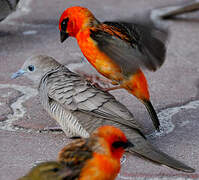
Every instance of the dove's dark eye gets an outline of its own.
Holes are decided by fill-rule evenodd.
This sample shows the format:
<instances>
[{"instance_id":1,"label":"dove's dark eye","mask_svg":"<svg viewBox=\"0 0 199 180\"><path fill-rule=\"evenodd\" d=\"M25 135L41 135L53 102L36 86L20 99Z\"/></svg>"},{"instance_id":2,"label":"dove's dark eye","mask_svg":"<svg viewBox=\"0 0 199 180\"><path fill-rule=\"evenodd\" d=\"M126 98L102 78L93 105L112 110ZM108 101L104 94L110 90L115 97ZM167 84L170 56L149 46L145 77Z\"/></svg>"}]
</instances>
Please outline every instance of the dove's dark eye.
<instances>
[{"instance_id":1,"label":"dove's dark eye","mask_svg":"<svg viewBox=\"0 0 199 180\"><path fill-rule=\"evenodd\" d=\"M69 18L64 19L61 23L61 30L65 32L67 28L67 24L69 20Z\"/></svg>"},{"instance_id":2,"label":"dove's dark eye","mask_svg":"<svg viewBox=\"0 0 199 180\"><path fill-rule=\"evenodd\" d=\"M34 71L34 67L35 66L31 65L29 66L28 67L29 72L30 71Z\"/></svg>"}]
</instances>

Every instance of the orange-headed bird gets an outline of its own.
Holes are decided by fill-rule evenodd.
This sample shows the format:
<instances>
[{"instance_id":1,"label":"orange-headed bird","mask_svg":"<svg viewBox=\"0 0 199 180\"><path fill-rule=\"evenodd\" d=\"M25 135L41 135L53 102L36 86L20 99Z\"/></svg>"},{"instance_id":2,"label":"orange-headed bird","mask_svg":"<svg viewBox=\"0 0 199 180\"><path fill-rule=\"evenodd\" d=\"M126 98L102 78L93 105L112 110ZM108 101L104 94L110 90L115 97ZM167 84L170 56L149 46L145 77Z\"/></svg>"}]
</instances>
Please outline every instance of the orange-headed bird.
<instances>
[{"instance_id":1,"label":"orange-headed bird","mask_svg":"<svg viewBox=\"0 0 199 180\"><path fill-rule=\"evenodd\" d=\"M111 180L115 179L120 170L120 159L123 154L125 149L134 146L130 141L128 141L124 133L119 129L113 126L102 126L97 129L91 134L90 138L85 139L81 138L66 146L61 150L58 157L58 161L61 162L72 165L74 167L78 167L73 170L73 172L76 172L79 180Z\"/></svg>"},{"instance_id":2,"label":"orange-headed bird","mask_svg":"<svg viewBox=\"0 0 199 180\"><path fill-rule=\"evenodd\" d=\"M42 163L35 167L25 176L18 180L114 180L119 172L120 170L120 159L124 153L124 149L130 147L135 146L130 142L129 142L123 132L119 129L115 127L111 126L102 126L97 129L93 132L89 138L79 138L66 146L60 151L58 158L58 162L48 162Z\"/></svg>"},{"instance_id":3,"label":"orange-headed bird","mask_svg":"<svg viewBox=\"0 0 199 180\"><path fill-rule=\"evenodd\" d=\"M60 37L62 42L70 36L75 37L82 52L87 59L96 69L102 75L111 80L113 84L118 84L120 85L108 90L122 88L126 89L130 93L137 97L146 107L150 115L156 129L159 130L160 124L156 113L150 101L150 97L146 78L140 68L146 68L154 71L162 65L165 59L166 49L165 42L166 32L155 28L146 27L142 25L123 22L99 22L87 8L76 6L66 9L63 13L59 21Z\"/></svg>"}]
</instances>

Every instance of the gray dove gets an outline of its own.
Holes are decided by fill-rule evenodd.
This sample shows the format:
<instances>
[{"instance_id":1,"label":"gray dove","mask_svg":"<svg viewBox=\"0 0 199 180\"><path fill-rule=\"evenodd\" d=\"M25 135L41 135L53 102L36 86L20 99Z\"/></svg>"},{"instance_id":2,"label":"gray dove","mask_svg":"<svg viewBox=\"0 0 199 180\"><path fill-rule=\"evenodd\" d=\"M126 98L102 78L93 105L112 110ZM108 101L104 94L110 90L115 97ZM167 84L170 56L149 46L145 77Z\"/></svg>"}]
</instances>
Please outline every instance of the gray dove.
<instances>
[{"instance_id":1,"label":"gray dove","mask_svg":"<svg viewBox=\"0 0 199 180\"><path fill-rule=\"evenodd\" d=\"M102 90L92 85L79 75L71 71L51 57L43 55L39 55L27 59L20 70L13 74L12 78L16 78L24 74L27 77L34 82L38 89L41 101L45 109L60 125L67 136L79 136L87 138L93 130L102 125L111 125L119 128L124 132L126 136L134 145L134 147L129 148L127 152L138 154L154 162L168 166L178 170L191 173L195 171L194 169L178 161L152 146L148 141L142 132L142 130L134 118L134 117L125 106L118 102L110 93L102 91Z\"/></svg>"}]
</instances>

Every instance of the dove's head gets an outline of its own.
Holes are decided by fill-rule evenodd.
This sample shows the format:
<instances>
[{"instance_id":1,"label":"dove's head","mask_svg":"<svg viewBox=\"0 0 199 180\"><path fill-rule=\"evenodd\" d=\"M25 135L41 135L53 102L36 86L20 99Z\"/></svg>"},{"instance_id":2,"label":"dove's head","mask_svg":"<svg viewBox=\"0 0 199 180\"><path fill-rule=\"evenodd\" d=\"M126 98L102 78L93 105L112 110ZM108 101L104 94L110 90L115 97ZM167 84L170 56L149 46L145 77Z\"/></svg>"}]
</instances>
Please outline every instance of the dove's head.
<instances>
[{"instance_id":1,"label":"dove's head","mask_svg":"<svg viewBox=\"0 0 199 180\"><path fill-rule=\"evenodd\" d=\"M11 78L14 79L23 75L26 76L36 84L34 85L38 85L39 84L41 79L46 73L59 67L61 64L57 62L54 58L44 55L36 55L38 56L34 56L27 59L22 66L17 72L13 74Z\"/></svg>"}]
</instances>

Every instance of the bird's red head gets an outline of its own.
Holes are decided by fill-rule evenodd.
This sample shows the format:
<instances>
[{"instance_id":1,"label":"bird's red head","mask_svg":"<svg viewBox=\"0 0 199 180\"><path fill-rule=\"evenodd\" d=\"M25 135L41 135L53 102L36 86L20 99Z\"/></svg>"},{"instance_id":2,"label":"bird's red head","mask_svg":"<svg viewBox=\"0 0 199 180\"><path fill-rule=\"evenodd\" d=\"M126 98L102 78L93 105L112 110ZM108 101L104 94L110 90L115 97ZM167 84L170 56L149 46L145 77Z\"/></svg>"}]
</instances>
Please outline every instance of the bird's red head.
<instances>
[{"instance_id":1,"label":"bird's red head","mask_svg":"<svg viewBox=\"0 0 199 180\"><path fill-rule=\"evenodd\" d=\"M108 145L111 152L114 157L120 159L122 156L124 152L125 148L132 147L133 147L133 144L127 140L127 139L124 133L119 129L113 126L102 126L96 130L94 134L96 134L98 137L103 138Z\"/></svg>"},{"instance_id":2,"label":"bird's red head","mask_svg":"<svg viewBox=\"0 0 199 180\"><path fill-rule=\"evenodd\" d=\"M59 21L60 38L61 42L62 42L70 36L71 36L75 37L78 32L84 27L89 25L89 22L95 19L94 15L86 8L78 6L74 6L74 7L67 8L62 14Z\"/></svg>"}]
</instances>

